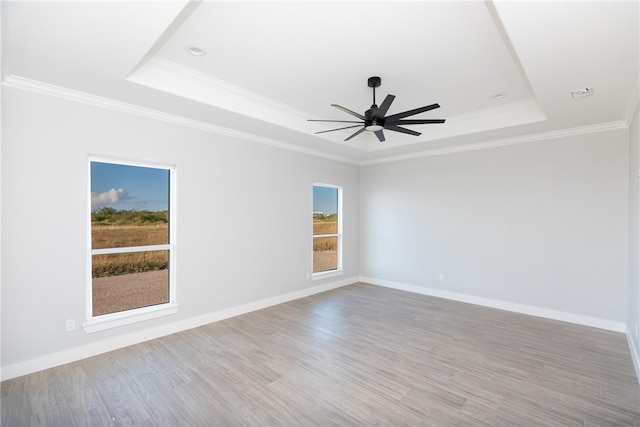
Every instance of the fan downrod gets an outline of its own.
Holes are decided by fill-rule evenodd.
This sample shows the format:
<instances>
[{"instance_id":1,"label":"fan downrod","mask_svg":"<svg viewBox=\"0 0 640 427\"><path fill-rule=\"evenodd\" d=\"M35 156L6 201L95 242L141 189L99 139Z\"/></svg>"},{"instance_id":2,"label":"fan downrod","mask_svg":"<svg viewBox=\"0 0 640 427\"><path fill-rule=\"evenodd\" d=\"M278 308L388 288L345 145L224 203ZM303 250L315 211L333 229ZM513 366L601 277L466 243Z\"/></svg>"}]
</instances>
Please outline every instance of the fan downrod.
<instances>
[{"instance_id":1,"label":"fan downrod","mask_svg":"<svg viewBox=\"0 0 640 427\"><path fill-rule=\"evenodd\" d=\"M375 88L380 86L381 84L381 78L377 76L373 76L368 79L368 87L371 87L373 90L373 103L371 107L373 108L377 108L376 101L375 92Z\"/></svg>"}]
</instances>

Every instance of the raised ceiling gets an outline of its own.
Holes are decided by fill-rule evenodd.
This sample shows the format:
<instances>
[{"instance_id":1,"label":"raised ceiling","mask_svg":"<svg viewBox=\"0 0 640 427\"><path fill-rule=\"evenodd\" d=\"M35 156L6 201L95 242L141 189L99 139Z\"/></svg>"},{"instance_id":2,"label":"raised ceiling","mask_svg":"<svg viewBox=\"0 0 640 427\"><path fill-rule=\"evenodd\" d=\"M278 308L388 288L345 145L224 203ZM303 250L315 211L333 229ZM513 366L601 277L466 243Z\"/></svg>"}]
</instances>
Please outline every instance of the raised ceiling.
<instances>
[{"instance_id":1,"label":"raised ceiling","mask_svg":"<svg viewBox=\"0 0 640 427\"><path fill-rule=\"evenodd\" d=\"M160 118L172 117L189 125L248 136L260 141L358 163L531 140L542 135L558 135L626 126L638 98L639 60L639 2L585 1L557 2L475 1L348 2L344 1L224 2L149 1L137 2L6 2L2 3L3 84L110 105L156 112ZM367 78L376 75L383 79L376 98L381 101L388 94L397 95L389 114L438 102L442 107L411 118L447 118L446 124L406 126L423 134L417 137L387 131L384 144L368 131L345 143L354 129L314 134L340 125L308 122L308 118L350 121L351 117L329 105L338 104L363 114L373 101ZM593 88L592 96L574 99L571 90ZM188 51L193 46L207 53L197 57Z\"/></svg>"}]
</instances>

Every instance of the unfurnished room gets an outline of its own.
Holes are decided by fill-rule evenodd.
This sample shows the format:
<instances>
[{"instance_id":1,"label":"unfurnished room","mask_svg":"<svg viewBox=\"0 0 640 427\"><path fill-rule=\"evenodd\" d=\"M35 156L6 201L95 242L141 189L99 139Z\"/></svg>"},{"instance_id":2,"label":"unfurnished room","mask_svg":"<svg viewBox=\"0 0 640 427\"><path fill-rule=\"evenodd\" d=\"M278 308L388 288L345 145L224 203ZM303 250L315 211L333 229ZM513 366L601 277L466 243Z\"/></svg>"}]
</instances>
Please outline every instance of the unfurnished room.
<instances>
[{"instance_id":1,"label":"unfurnished room","mask_svg":"<svg viewBox=\"0 0 640 427\"><path fill-rule=\"evenodd\" d=\"M4 1L0 2L1 135L0 146L0 417L2 426L361 426L365 425L498 426L640 426L640 1L153 1Z\"/></svg>"}]
</instances>

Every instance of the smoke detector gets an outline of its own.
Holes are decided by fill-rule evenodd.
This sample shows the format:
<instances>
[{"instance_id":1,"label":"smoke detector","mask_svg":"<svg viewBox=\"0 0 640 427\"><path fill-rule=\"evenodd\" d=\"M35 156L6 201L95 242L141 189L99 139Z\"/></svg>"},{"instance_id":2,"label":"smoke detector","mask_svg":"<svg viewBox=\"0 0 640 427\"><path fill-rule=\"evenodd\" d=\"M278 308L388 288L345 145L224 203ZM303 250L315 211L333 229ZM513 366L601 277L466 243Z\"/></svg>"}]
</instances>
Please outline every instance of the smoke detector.
<instances>
[{"instance_id":1,"label":"smoke detector","mask_svg":"<svg viewBox=\"0 0 640 427\"><path fill-rule=\"evenodd\" d=\"M585 87L585 88L574 90L571 91L572 99L578 99L587 97L593 95L593 88L591 87Z\"/></svg>"}]
</instances>

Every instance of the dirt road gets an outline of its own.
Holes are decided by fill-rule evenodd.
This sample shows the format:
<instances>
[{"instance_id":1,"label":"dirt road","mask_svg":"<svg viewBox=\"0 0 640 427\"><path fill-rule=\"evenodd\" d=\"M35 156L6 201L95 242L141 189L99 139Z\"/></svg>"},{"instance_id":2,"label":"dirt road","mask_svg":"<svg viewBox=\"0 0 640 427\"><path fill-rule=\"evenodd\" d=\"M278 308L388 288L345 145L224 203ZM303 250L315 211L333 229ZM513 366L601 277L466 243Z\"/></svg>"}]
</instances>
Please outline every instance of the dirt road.
<instances>
[{"instance_id":1,"label":"dirt road","mask_svg":"<svg viewBox=\"0 0 640 427\"><path fill-rule=\"evenodd\" d=\"M164 303L169 301L168 270L164 270L130 274L93 279L93 312L94 316Z\"/></svg>"}]
</instances>

